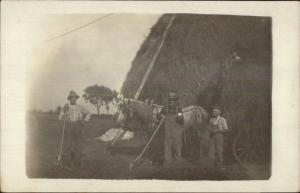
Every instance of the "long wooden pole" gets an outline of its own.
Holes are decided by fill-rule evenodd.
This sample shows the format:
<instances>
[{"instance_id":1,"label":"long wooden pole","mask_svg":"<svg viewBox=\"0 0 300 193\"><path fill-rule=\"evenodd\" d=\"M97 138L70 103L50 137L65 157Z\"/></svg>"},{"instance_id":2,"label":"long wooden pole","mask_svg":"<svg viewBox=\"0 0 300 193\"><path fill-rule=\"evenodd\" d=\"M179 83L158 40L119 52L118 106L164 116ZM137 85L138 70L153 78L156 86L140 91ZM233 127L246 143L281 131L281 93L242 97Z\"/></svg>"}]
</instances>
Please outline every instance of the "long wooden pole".
<instances>
[{"instance_id":1,"label":"long wooden pole","mask_svg":"<svg viewBox=\"0 0 300 193\"><path fill-rule=\"evenodd\" d=\"M145 83L155 63L157 59L161 49L165 41L167 34L168 31L174 20L176 15L173 15L170 20L170 21L165 30L163 34L163 37L161 42L159 46L150 63L144 77L143 78L141 83L134 97L134 99L138 99L141 93Z\"/></svg>"},{"instance_id":2,"label":"long wooden pole","mask_svg":"<svg viewBox=\"0 0 300 193\"><path fill-rule=\"evenodd\" d=\"M57 160L56 165L61 165L61 161L62 153L63 150L61 149L63 149L64 137L66 124L65 115L62 116L64 116L63 120L62 133L60 147L58 156Z\"/></svg>"},{"instance_id":3,"label":"long wooden pole","mask_svg":"<svg viewBox=\"0 0 300 193\"><path fill-rule=\"evenodd\" d=\"M153 139L157 133L165 119L165 117L163 117L160 121L152 135L145 146L142 151L135 160L130 163L129 170L131 171L133 169L135 162L136 162L141 159L148 148L150 144L153 140Z\"/></svg>"}]
</instances>

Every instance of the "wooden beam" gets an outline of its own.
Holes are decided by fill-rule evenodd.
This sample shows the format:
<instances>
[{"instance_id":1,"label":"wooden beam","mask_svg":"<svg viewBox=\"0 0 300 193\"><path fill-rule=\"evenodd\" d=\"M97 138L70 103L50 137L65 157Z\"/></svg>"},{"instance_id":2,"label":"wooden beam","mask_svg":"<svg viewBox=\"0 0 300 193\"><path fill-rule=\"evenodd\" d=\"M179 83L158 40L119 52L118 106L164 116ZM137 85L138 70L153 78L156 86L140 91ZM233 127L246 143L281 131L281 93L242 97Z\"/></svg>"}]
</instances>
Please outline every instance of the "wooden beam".
<instances>
[{"instance_id":1,"label":"wooden beam","mask_svg":"<svg viewBox=\"0 0 300 193\"><path fill-rule=\"evenodd\" d=\"M169 24L167 26L163 34L163 37L161 42L159 46L150 63L145 74L139 87L137 90L136 95L135 93L134 99L138 99L146 82L151 71L159 55L161 49L165 41L168 31L174 20L176 15L173 15L170 20Z\"/></svg>"}]
</instances>

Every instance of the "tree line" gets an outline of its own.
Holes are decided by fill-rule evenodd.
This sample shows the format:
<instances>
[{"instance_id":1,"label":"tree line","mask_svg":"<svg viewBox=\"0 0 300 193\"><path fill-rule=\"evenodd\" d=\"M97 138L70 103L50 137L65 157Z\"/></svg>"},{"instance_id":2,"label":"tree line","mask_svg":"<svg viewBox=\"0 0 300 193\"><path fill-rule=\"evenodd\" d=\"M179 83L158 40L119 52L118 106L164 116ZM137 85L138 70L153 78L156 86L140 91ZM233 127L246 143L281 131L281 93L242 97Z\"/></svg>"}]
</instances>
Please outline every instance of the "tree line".
<instances>
[{"instance_id":1,"label":"tree line","mask_svg":"<svg viewBox=\"0 0 300 193\"><path fill-rule=\"evenodd\" d=\"M84 89L84 93L82 96L83 99L88 101L93 104L97 104L98 106L99 101L102 102L106 103L106 104L113 101L113 100L117 98L118 94L118 92L103 85L94 84L94 85L89 86ZM60 105L59 105L54 109L52 109L47 112L51 113L59 113L61 110L62 106ZM42 112L42 110L34 110L31 112Z\"/></svg>"}]
</instances>

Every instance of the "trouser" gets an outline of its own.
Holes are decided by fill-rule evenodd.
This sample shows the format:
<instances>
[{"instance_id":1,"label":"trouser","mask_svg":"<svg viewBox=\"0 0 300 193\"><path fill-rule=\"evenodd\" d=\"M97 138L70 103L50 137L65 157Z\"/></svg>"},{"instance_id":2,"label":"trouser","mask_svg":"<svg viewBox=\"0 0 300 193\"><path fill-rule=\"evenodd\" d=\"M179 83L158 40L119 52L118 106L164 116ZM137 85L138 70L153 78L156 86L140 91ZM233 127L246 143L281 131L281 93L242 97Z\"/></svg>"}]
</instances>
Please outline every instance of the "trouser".
<instances>
[{"instance_id":1,"label":"trouser","mask_svg":"<svg viewBox=\"0 0 300 193\"><path fill-rule=\"evenodd\" d=\"M83 153L83 136L82 129L83 125L79 122L66 122L64 137L62 156L63 163L65 166L74 167L80 167Z\"/></svg>"},{"instance_id":2,"label":"trouser","mask_svg":"<svg viewBox=\"0 0 300 193\"><path fill-rule=\"evenodd\" d=\"M165 138L165 142L164 147L165 145L165 150L164 157L167 164L175 161L176 162L180 162L182 158L182 133L178 133L178 131L175 135L174 132L172 136L166 136Z\"/></svg>"},{"instance_id":3,"label":"trouser","mask_svg":"<svg viewBox=\"0 0 300 193\"><path fill-rule=\"evenodd\" d=\"M222 167L223 161L223 134L221 133L215 133L210 137L209 146L209 156L213 161L214 159L215 166L220 167Z\"/></svg>"},{"instance_id":4,"label":"trouser","mask_svg":"<svg viewBox=\"0 0 300 193\"><path fill-rule=\"evenodd\" d=\"M165 138L164 138L165 133L164 128L160 128L157 133L153 139L153 140L150 145L148 151L146 151L148 156L152 162L153 165L155 166L159 166L163 165L164 161L164 144ZM153 134L154 130L155 129L151 130L151 133L149 133L149 139L152 134Z\"/></svg>"},{"instance_id":5,"label":"trouser","mask_svg":"<svg viewBox=\"0 0 300 193\"><path fill-rule=\"evenodd\" d=\"M164 128L165 132L164 153L164 159L166 163L167 164L176 161L176 162L181 161L182 157L182 134L184 130L182 126L177 123L176 118L176 114L167 114L165 120L165 124Z\"/></svg>"}]
</instances>

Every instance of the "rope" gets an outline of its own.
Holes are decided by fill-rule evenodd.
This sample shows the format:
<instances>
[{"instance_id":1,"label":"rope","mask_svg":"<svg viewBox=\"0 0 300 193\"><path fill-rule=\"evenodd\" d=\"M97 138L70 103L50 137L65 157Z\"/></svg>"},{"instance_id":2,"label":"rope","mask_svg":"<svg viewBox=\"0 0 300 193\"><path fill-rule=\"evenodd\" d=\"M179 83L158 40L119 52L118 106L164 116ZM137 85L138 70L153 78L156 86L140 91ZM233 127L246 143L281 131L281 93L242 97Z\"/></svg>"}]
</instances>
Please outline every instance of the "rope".
<instances>
[{"instance_id":1,"label":"rope","mask_svg":"<svg viewBox=\"0 0 300 193\"><path fill-rule=\"evenodd\" d=\"M88 23L78 27L72 30L66 32L62 34L56 36L47 40L44 41L48 42L56 39L67 35L71 33L81 29L87 26L97 22L113 14L108 14L106 15L101 17L96 19L97 20L94 20Z\"/></svg>"}]
</instances>

